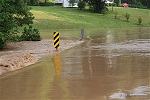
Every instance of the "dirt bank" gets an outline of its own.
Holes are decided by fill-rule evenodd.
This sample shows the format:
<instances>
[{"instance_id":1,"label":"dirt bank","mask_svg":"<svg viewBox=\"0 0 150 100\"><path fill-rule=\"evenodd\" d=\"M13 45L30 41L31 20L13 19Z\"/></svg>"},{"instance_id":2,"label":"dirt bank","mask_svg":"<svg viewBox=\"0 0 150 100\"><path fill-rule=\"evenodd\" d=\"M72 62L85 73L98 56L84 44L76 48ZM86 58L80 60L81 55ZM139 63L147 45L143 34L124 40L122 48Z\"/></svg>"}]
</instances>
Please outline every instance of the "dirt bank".
<instances>
[{"instance_id":1,"label":"dirt bank","mask_svg":"<svg viewBox=\"0 0 150 100\"><path fill-rule=\"evenodd\" d=\"M41 60L46 56L53 54L53 53L55 49L53 46L53 40L44 40L40 41L35 41L37 42L30 41L26 41L13 43L9 43L5 49L0 51L0 75L1 75L8 72L12 71L28 66L37 62ZM68 49L81 43L83 43L83 41L71 40L61 40L60 47L60 52L64 50Z\"/></svg>"}]
</instances>

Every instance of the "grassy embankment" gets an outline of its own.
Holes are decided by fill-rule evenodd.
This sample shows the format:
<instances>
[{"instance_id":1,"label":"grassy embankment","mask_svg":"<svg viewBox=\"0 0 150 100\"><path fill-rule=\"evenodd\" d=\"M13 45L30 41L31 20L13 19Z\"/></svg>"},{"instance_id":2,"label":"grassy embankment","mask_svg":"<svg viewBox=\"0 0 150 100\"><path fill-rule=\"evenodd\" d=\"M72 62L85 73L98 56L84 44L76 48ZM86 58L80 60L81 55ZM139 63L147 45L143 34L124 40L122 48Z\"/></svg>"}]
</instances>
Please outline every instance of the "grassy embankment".
<instances>
[{"instance_id":1,"label":"grassy embankment","mask_svg":"<svg viewBox=\"0 0 150 100\"><path fill-rule=\"evenodd\" d=\"M114 12L112 12L111 11L111 6L109 9L109 14L105 15L94 13L92 13L86 10L79 10L76 8L65 8L58 6L51 6L47 7L33 6L31 12L34 14L35 18L34 23L34 27L39 29L40 30L42 34L46 34L49 32L58 31L64 29L79 29L83 28L88 29L97 29L116 28L122 28L141 27L150 27L150 10L146 9L127 8L118 7L114 7ZM131 14L130 15L130 17L129 22L126 22L126 19L124 15L127 13ZM138 25L138 18L140 17L142 18L142 22L141 25ZM117 19L115 19L115 15L114 13L116 11L118 12L117 17Z\"/></svg>"}]
</instances>

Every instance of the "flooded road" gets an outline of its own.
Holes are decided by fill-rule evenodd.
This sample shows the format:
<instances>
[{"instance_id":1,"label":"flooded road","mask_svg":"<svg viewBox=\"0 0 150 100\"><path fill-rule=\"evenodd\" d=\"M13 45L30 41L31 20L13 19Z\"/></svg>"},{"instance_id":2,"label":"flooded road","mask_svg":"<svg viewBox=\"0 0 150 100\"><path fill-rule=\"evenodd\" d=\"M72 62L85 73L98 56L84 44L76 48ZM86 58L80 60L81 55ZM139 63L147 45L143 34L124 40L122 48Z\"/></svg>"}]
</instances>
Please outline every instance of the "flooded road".
<instances>
[{"instance_id":1,"label":"flooded road","mask_svg":"<svg viewBox=\"0 0 150 100\"><path fill-rule=\"evenodd\" d=\"M141 29L131 30L126 29L122 30L107 30L103 31L99 30L93 31L89 33L85 30L87 38L83 44L77 46L65 51L60 53L56 52L53 56L49 57L43 61L29 67L10 73L12 75L7 75L1 78L0 82L0 100L54 100L52 99L61 100L150 100L150 29Z\"/></svg>"}]
</instances>

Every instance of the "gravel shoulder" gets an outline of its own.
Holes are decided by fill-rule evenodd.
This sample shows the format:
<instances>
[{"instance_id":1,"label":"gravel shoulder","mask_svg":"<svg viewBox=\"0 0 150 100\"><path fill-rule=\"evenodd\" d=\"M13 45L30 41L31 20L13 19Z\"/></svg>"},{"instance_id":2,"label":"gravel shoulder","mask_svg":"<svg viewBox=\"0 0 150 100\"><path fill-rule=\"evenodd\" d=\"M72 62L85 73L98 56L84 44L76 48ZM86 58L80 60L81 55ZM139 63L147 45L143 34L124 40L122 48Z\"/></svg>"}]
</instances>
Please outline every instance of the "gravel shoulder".
<instances>
[{"instance_id":1,"label":"gravel shoulder","mask_svg":"<svg viewBox=\"0 0 150 100\"><path fill-rule=\"evenodd\" d=\"M1 75L5 73L9 73L8 72L23 68L30 65L38 62L46 57L46 56L51 55L54 53L55 49L53 46L53 40L43 40L41 41L25 41L12 43L8 43L7 47L0 51L0 75ZM83 41L75 40L61 40L60 43L60 48L59 50L60 52L75 46L79 44L83 43Z\"/></svg>"}]
</instances>

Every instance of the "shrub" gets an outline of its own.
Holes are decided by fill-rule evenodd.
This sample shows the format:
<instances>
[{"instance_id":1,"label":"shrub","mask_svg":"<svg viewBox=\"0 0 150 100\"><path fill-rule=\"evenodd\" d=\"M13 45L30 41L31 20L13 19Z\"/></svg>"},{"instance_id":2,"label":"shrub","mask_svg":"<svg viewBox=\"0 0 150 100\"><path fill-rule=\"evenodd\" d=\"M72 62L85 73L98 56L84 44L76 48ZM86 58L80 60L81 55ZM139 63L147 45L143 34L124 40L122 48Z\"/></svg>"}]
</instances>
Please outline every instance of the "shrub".
<instances>
[{"instance_id":1,"label":"shrub","mask_svg":"<svg viewBox=\"0 0 150 100\"><path fill-rule=\"evenodd\" d=\"M103 15L108 13L108 9L109 8L105 7L101 10L101 14L103 14Z\"/></svg>"},{"instance_id":2,"label":"shrub","mask_svg":"<svg viewBox=\"0 0 150 100\"><path fill-rule=\"evenodd\" d=\"M116 10L114 13L115 15L115 19L117 19L118 12Z\"/></svg>"},{"instance_id":3,"label":"shrub","mask_svg":"<svg viewBox=\"0 0 150 100\"><path fill-rule=\"evenodd\" d=\"M85 8L85 2L82 0L80 0L78 3L78 8L81 10Z\"/></svg>"},{"instance_id":4,"label":"shrub","mask_svg":"<svg viewBox=\"0 0 150 100\"><path fill-rule=\"evenodd\" d=\"M89 9L91 11L96 13L100 13L105 12L105 9L106 5L104 1L105 0L83 0L88 3Z\"/></svg>"},{"instance_id":5,"label":"shrub","mask_svg":"<svg viewBox=\"0 0 150 100\"><path fill-rule=\"evenodd\" d=\"M12 34L11 38L10 36L10 41L17 42L21 41L21 39L20 34L19 36L16 32L16 34Z\"/></svg>"},{"instance_id":6,"label":"shrub","mask_svg":"<svg viewBox=\"0 0 150 100\"><path fill-rule=\"evenodd\" d=\"M5 44L6 46L7 42L11 41L16 38L10 36L15 36L11 34L15 33L18 28L23 26L24 25L28 25L33 24L33 21L34 17L32 13L30 12L31 8L27 6L24 2L24 0L0 0L0 48L2 48Z\"/></svg>"},{"instance_id":7,"label":"shrub","mask_svg":"<svg viewBox=\"0 0 150 100\"><path fill-rule=\"evenodd\" d=\"M75 4L76 0L70 0L68 1L72 7L76 5Z\"/></svg>"},{"instance_id":8,"label":"shrub","mask_svg":"<svg viewBox=\"0 0 150 100\"><path fill-rule=\"evenodd\" d=\"M142 22L142 18L140 16L138 19L138 24L139 26Z\"/></svg>"},{"instance_id":9,"label":"shrub","mask_svg":"<svg viewBox=\"0 0 150 100\"><path fill-rule=\"evenodd\" d=\"M48 2L41 2L40 1L39 6L54 6L54 3Z\"/></svg>"},{"instance_id":10,"label":"shrub","mask_svg":"<svg viewBox=\"0 0 150 100\"><path fill-rule=\"evenodd\" d=\"M131 14L127 13L125 15L127 22L129 21L130 15Z\"/></svg>"},{"instance_id":11,"label":"shrub","mask_svg":"<svg viewBox=\"0 0 150 100\"><path fill-rule=\"evenodd\" d=\"M19 35L16 33L9 34L11 33L8 34L0 33L0 49L4 47L7 43L12 41L15 42L21 41L20 35Z\"/></svg>"},{"instance_id":12,"label":"shrub","mask_svg":"<svg viewBox=\"0 0 150 100\"><path fill-rule=\"evenodd\" d=\"M0 50L2 48L6 45L6 41L7 39L6 35L5 35L0 32Z\"/></svg>"},{"instance_id":13,"label":"shrub","mask_svg":"<svg viewBox=\"0 0 150 100\"><path fill-rule=\"evenodd\" d=\"M21 35L21 39L24 41L40 41L41 39L40 34L38 29L33 29L32 26L29 26L28 30L25 26L24 31L25 32L21 32L24 34Z\"/></svg>"}]
</instances>

